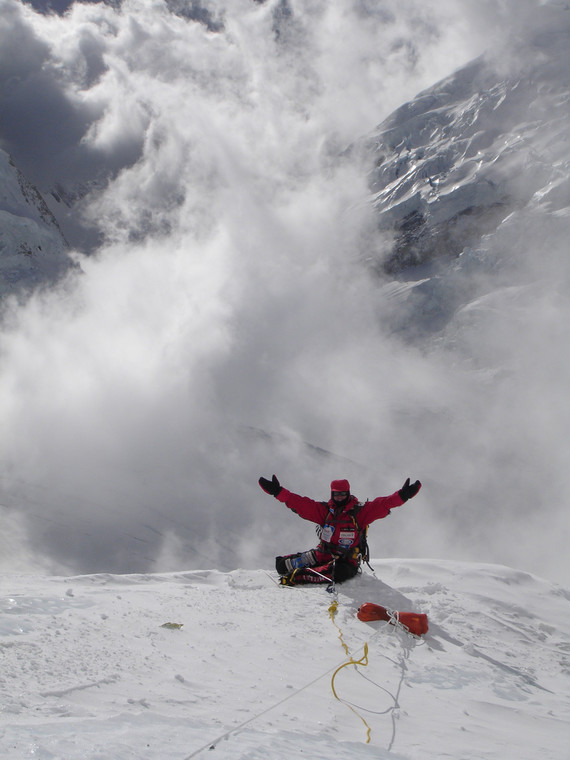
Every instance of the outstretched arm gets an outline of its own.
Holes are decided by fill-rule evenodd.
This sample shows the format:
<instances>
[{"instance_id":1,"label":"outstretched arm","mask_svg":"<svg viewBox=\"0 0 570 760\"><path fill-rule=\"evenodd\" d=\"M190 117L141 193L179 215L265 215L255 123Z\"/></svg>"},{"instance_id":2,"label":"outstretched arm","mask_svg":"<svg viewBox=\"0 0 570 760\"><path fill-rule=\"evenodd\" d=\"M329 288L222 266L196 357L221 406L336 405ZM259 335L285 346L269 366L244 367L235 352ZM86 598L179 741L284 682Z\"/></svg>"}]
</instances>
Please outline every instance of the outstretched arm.
<instances>
[{"instance_id":1,"label":"outstretched arm","mask_svg":"<svg viewBox=\"0 0 570 760\"><path fill-rule=\"evenodd\" d=\"M391 509L400 506L408 500L417 494L421 487L419 479L410 485L410 478L408 478L400 490L387 497L379 497L371 501L366 502L358 514L357 519L358 523L362 526L367 525L374 521L385 517L390 513Z\"/></svg>"},{"instance_id":2,"label":"outstretched arm","mask_svg":"<svg viewBox=\"0 0 570 760\"><path fill-rule=\"evenodd\" d=\"M266 492L272 495L301 517L308 520L319 524L323 522L328 511L328 507L325 503L315 501L307 497L296 494L286 489L281 486L277 478L274 474L271 481L262 477L258 481L261 488Z\"/></svg>"}]
</instances>

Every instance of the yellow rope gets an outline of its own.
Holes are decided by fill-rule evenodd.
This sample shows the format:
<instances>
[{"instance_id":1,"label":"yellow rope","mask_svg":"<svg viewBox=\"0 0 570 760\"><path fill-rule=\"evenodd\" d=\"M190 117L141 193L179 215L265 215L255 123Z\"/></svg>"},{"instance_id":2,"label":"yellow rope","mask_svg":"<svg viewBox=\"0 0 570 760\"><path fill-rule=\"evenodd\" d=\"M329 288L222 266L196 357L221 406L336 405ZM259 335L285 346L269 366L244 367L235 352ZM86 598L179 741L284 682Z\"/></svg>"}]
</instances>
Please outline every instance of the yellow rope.
<instances>
[{"instance_id":1,"label":"yellow rope","mask_svg":"<svg viewBox=\"0 0 570 760\"><path fill-rule=\"evenodd\" d=\"M331 689L336 699L346 705L363 723L366 728L366 744L370 742L371 729L364 717L357 712L349 703L339 697L336 691L334 683L337 674L340 670L349 665L360 665L364 666L368 665L368 644L364 643L364 652L363 657L359 660L355 660L350 655L348 647L344 641L342 631L335 621L335 616L338 609L338 603L335 599L328 610L331 620L339 632L339 639L349 660L338 667L334 672L331 679Z\"/></svg>"},{"instance_id":2,"label":"yellow rope","mask_svg":"<svg viewBox=\"0 0 570 760\"><path fill-rule=\"evenodd\" d=\"M347 656L350 656L349 649L343 638L343 634L340 628L337 624L335 620L335 616L338 610L338 600L333 601L328 610L329 615L333 623L337 629L339 633L338 637L345 652Z\"/></svg>"}]
</instances>

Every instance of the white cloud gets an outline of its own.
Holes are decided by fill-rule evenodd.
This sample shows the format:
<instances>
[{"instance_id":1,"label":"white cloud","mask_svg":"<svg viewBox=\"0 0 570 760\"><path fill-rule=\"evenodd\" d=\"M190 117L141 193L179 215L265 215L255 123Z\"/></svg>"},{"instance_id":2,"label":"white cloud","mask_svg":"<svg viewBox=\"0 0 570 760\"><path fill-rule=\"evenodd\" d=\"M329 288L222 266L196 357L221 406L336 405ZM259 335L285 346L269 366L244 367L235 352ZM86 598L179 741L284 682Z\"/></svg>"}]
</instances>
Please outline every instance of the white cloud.
<instances>
[{"instance_id":1,"label":"white cloud","mask_svg":"<svg viewBox=\"0 0 570 760\"><path fill-rule=\"evenodd\" d=\"M373 531L373 544L383 552L405 554L500 553L499 541L509 541L509 558L517 563L512 526L497 520L493 493L527 463L525 450L513 444L527 433L516 406L552 385L541 371L511 398L505 385L496 399L486 399L487 379L467 371L447 353L430 353L398 343L382 326L386 303L359 263L374 221L363 201L367 189L360 167L336 160L336 150L367 132L401 102L481 52L498 18L512 18L514 3L402 3L290 2L291 15L275 16L276 3L235 2L224 9L222 33L171 15L163 4L130 0L119 11L104 5L76 5L65 17L35 15L3 0L4 37L14 29L29 40L29 53L17 66L21 83L48 76L53 97L44 107L54 119L71 113L75 130L55 137L34 122L32 135L44 135L38 171L43 180L91 180L103 170L111 181L86 197L82 211L107 237L107 244L83 262L84 274L24 305L8 305L3 333L1 393L5 489L18 497L35 545L81 571L171 569L172 554L194 567L267 564L274 555L312 542L312 527L285 513L257 488L257 476L276 472L287 486L324 499L330 478L347 475L362 499L397 489L408 475L426 480L422 496ZM531 301L501 336L481 323L465 345L480 351L510 352L511 335L532 323ZM37 91L16 86L3 94L16 126L15 101ZM528 555L534 569L546 553L543 547ZM337 458L324 457L304 442L332 451ZM495 462L498 440L506 453L504 462ZM541 461L534 483L551 470ZM497 545L489 541L489 526L496 526ZM274 432L271 441L254 430Z\"/></svg>"}]
</instances>

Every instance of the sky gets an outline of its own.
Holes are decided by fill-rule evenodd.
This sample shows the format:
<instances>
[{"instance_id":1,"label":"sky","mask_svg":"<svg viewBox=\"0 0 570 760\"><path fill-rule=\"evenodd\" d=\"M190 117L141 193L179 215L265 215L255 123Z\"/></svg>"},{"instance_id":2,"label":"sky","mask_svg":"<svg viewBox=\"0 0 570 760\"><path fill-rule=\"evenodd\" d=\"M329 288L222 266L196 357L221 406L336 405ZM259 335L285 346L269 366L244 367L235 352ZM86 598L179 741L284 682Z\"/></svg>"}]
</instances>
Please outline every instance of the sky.
<instances>
[{"instance_id":1,"label":"sky","mask_svg":"<svg viewBox=\"0 0 570 760\"><path fill-rule=\"evenodd\" d=\"M376 229L363 167L344 150L364 136L401 104L490 48L497 66L509 66L533 2L368 2L364 0L172 3L130 0L119 9L98 3L72 5L65 14L40 12L14 0L0 0L0 145L51 200L83 271L23 304L10 299L2 308L0 400L4 434L0 451L3 563L64 573L168 571L182 568L270 567L275 555L311 547L314 530L261 492L256 479L275 473L289 489L326 500L330 479L348 476L359 499L392 493L410 476L424 483L420 496L370 530L375 555L499 560L567 584L568 388L566 276L558 255L566 230L562 214L554 231L507 224L490 246L521 251L512 280L502 281L494 302L458 315L456 340L408 343L390 330L390 310L398 308L362 264ZM532 246L545 237L553 243L545 280ZM72 209L48 195L55 187Z\"/></svg>"}]
</instances>

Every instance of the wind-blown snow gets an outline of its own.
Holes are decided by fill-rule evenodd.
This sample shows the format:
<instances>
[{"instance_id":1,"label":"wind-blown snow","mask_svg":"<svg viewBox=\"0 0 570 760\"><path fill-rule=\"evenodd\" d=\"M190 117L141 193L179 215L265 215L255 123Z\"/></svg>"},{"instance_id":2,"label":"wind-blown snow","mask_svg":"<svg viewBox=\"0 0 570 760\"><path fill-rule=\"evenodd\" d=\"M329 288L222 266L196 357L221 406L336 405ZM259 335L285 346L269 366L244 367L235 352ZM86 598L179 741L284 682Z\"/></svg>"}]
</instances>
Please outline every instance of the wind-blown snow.
<instances>
[{"instance_id":1,"label":"wind-blown snow","mask_svg":"<svg viewBox=\"0 0 570 760\"><path fill-rule=\"evenodd\" d=\"M216 0L187 4L154 0L73 4L65 14L39 13L18 0L0 0L0 143L57 213L67 237L81 250L82 273L22 303L2 303L0 493L4 570L17 565L52 573L133 572L269 566L275 554L311 547L314 530L261 493L256 479L276 472L285 486L318 499L327 498L330 479L347 476L360 500L394 492L408 476L423 480L422 494L370 531L375 554L501 562L568 583L569 406L568 212L565 134L525 120L527 97L537 95L523 75L515 90L513 62L532 63L543 95L563 112L568 11L565 4L530 0L388 0L382 3L342 0ZM525 157L523 202L470 237L471 244L439 269L417 270L402 277L372 276L363 261L385 262L393 248L368 197L371 163L362 163L355 147L392 113L409 115L417 92L426 92L482 54L497 78L490 90L520 93L522 119L507 120L497 97L453 90L446 115L456 109L451 149L460 146L461 108L470 118L497 113L510 152L483 118L481 136L467 119L464 138L481 151L481 174L465 172L461 151L437 178L451 201L480 190L496 155ZM431 149L445 148L439 122Z\"/></svg>"},{"instance_id":2,"label":"wind-blown snow","mask_svg":"<svg viewBox=\"0 0 570 760\"><path fill-rule=\"evenodd\" d=\"M57 577L9 575L1 576L0 649L2 654L0 751L4 760L102 759L188 760L194 757L259 759L298 756L313 760L331 757L419 760L500 758L504 760L560 760L567 756L570 707L570 594L537 577L501 566L392 559L372 562L376 570L338 587L338 611L332 620L328 610L334 598L323 588L278 588L264 570L200 571L155 575ZM395 609L422 611L429 615L430 631L420 642L384 623L361 623L354 615L363 601L373 601ZM339 698L354 705L354 711L333 696L331 681L334 671L347 660L338 632L357 661L368 643L368 665L340 669L333 682Z\"/></svg>"}]
</instances>

